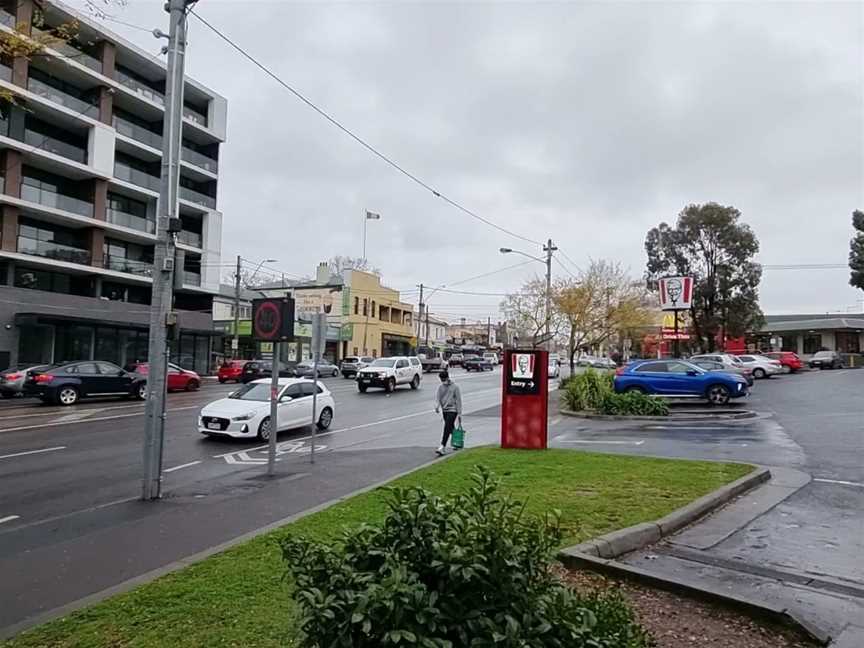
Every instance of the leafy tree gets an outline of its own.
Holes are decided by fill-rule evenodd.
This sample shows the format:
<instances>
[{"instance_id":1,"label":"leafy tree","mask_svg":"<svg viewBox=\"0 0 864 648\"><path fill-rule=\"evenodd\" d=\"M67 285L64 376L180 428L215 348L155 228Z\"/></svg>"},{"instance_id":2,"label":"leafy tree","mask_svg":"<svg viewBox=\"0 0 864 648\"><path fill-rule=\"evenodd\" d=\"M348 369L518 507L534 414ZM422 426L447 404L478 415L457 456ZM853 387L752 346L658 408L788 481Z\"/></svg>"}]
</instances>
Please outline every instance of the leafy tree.
<instances>
[{"instance_id":1,"label":"leafy tree","mask_svg":"<svg viewBox=\"0 0 864 648\"><path fill-rule=\"evenodd\" d=\"M648 232L645 243L648 260L646 274L650 284L656 285L656 280L669 274L694 276L694 292L691 320L696 341L703 350L714 351L718 332L731 336L739 336L762 325L764 320L758 303L758 290L762 269L753 259L759 249L758 239L750 226L739 221L741 214L736 208L710 202L702 205L690 204L680 213L675 227L662 223Z\"/></svg>"},{"instance_id":2,"label":"leafy tree","mask_svg":"<svg viewBox=\"0 0 864 648\"><path fill-rule=\"evenodd\" d=\"M539 346L544 339L547 318L546 305L546 286L545 279L535 278L525 283L518 293L508 294L499 306L507 321L508 328L522 345L529 342L533 346ZM558 334L562 321L555 311L554 304L550 318L550 333L553 337Z\"/></svg>"},{"instance_id":3,"label":"leafy tree","mask_svg":"<svg viewBox=\"0 0 864 648\"><path fill-rule=\"evenodd\" d=\"M849 265L851 270L849 283L854 287L864 290L864 212L858 210L854 210L852 216L852 223L856 233L850 241Z\"/></svg>"},{"instance_id":4,"label":"leafy tree","mask_svg":"<svg viewBox=\"0 0 864 648\"><path fill-rule=\"evenodd\" d=\"M360 257L340 256L338 255L331 258L328 262L331 274L341 276L345 270L357 270L365 272L369 272L378 275L382 274L379 268L371 266L367 260Z\"/></svg>"}]
</instances>

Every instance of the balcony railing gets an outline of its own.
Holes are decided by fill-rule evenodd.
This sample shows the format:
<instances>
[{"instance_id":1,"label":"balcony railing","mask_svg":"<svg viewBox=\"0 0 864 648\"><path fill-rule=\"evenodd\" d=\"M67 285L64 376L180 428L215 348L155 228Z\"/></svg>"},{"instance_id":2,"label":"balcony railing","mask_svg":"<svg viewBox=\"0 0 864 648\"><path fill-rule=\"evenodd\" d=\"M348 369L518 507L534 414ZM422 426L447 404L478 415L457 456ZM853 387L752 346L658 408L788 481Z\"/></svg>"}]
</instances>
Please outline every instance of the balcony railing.
<instances>
[{"instance_id":1,"label":"balcony railing","mask_svg":"<svg viewBox=\"0 0 864 648\"><path fill-rule=\"evenodd\" d=\"M160 190L160 177L152 175L119 162L115 162L114 171L114 177L157 192Z\"/></svg>"},{"instance_id":2,"label":"balcony railing","mask_svg":"<svg viewBox=\"0 0 864 648\"><path fill-rule=\"evenodd\" d=\"M211 158L186 147L183 147L181 151L181 159L189 163L215 174L218 173L218 162Z\"/></svg>"},{"instance_id":3,"label":"balcony railing","mask_svg":"<svg viewBox=\"0 0 864 648\"><path fill-rule=\"evenodd\" d=\"M178 235L179 242L200 249L202 246L202 235L199 233L183 230Z\"/></svg>"},{"instance_id":4,"label":"balcony railing","mask_svg":"<svg viewBox=\"0 0 864 648\"><path fill-rule=\"evenodd\" d=\"M35 78L29 78L28 83L28 88L31 92L44 97L50 100L70 108L81 114L93 117L98 116L99 110L98 106L73 96Z\"/></svg>"},{"instance_id":5,"label":"balcony railing","mask_svg":"<svg viewBox=\"0 0 864 648\"><path fill-rule=\"evenodd\" d=\"M0 79L5 80L3 81L11 82L12 78L12 69L6 65L0 64Z\"/></svg>"},{"instance_id":6,"label":"balcony railing","mask_svg":"<svg viewBox=\"0 0 864 648\"><path fill-rule=\"evenodd\" d=\"M21 183L21 199L40 204L44 206L67 211L88 217L93 217L93 204L80 199L55 192L42 188L35 187L28 184Z\"/></svg>"},{"instance_id":7,"label":"balcony railing","mask_svg":"<svg viewBox=\"0 0 864 648\"><path fill-rule=\"evenodd\" d=\"M14 29L16 26L16 17L12 14L4 10L0 9L0 22L6 26Z\"/></svg>"},{"instance_id":8,"label":"balcony railing","mask_svg":"<svg viewBox=\"0 0 864 648\"><path fill-rule=\"evenodd\" d=\"M18 236L18 252L63 261L85 265L89 265L91 260L90 251L67 245L60 244L49 241L42 241L36 240L26 237Z\"/></svg>"},{"instance_id":9,"label":"balcony railing","mask_svg":"<svg viewBox=\"0 0 864 648\"><path fill-rule=\"evenodd\" d=\"M103 267L110 270L141 276L152 277L153 265L152 261L135 260L109 255L103 256Z\"/></svg>"},{"instance_id":10,"label":"balcony railing","mask_svg":"<svg viewBox=\"0 0 864 648\"><path fill-rule=\"evenodd\" d=\"M113 119L113 125L117 133L131 138L157 149L162 149L162 136L155 132L123 119L115 116Z\"/></svg>"},{"instance_id":11,"label":"balcony railing","mask_svg":"<svg viewBox=\"0 0 864 648\"><path fill-rule=\"evenodd\" d=\"M154 89L131 77L119 70L115 70L115 79L121 84L132 90L137 94L164 107L165 101L164 94L159 91Z\"/></svg>"},{"instance_id":12,"label":"balcony railing","mask_svg":"<svg viewBox=\"0 0 864 648\"><path fill-rule=\"evenodd\" d=\"M215 209L216 205L216 199L212 197L186 187L180 186L179 189L179 197L182 199L199 204L212 209Z\"/></svg>"},{"instance_id":13,"label":"balcony railing","mask_svg":"<svg viewBox=\"0 0 864 648\"><path fill-rule=\"evenodd\" d=\"M207 126L207 117L199 112L192 109L184 106L183 111L184 117L190 119L190 120L203 126L206 128Z\"/></svg>"},{"instance_id":14,"label":"balcony railing","mask_svg":"<svg viewBox=\"0 0 864 648\"><path fill-rule=\"evenodd\" d=\"M92 56L73 46L59 37L44 30L33 27L32 32L34 37L39 37L39 41L46 46L59 52L67 58L75 61L101 74L102 72L102 64L100 60Z\"/></svg>"},{"instance_id":15,"label":"balcony railing","mask_svg":"<svg viewBox=\"0 0 864 648\"><path fill-rule=\"evenodd\" d=\"M108 208L106 211L106 221L118 225L151 234L155 233L156 229L156 222L152 220L115 209Z\"/></svg>"},{"instance_id":16,"label":"balcony railing","mask_svg":"<svg viewBox=\"0 0 864 648\"><path fill-rule=\"evenodd\" d=\"M86 164L87 160L87 150L38 132L27 129L24 135L24 142L36 148L56 154L74 161Z\"/></svg>"},{"instance_id":17,"label":"balcony railing","mask_svg":"<svg viewBox=\"0 0 864 648\"><path fill-rule=\"evenodd\" d=\"M184 276L183 283L187 285L200 286L201 284L201 274L187 271L184 271Z\"/></svg>"}]
</instances>

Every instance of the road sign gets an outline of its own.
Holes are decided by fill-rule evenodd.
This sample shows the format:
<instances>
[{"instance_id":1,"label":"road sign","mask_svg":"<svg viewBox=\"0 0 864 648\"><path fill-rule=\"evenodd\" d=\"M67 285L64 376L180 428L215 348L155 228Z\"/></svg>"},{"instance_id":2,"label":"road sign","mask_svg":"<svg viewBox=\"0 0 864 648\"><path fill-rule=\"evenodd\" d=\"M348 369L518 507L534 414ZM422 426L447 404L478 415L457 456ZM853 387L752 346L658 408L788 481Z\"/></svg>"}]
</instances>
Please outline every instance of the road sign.
<instances>
[{"instance_id":1,"label":"road sign","mask_svg":"<svg viewBox=\"0 0 864 648\"><path fill-rule=\"evenodd\" d=\"M686 310L691 308L693 296L693 277L667 277L659 279L660 301L660 306L662 310Z\"/></svg>"},{"instance_id":2,"label":"road sign","mask_svg":"<svg viewBox=\"0 0 864 648\"><path fill-rule=\"evenodd\" d=\"M294 339L294 300L288 297L257 299L253 300L252 333L255 340L268 342L281 341L290 341Z\"/></svg>"}]
</instances>

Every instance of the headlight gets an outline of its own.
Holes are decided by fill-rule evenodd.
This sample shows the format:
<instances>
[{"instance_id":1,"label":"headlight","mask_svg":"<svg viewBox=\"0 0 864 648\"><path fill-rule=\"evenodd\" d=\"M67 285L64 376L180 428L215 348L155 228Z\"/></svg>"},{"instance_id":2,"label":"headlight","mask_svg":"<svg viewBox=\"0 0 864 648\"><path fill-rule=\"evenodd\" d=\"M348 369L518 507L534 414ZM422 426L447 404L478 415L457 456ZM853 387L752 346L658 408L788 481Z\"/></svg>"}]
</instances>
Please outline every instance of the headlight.
<instances>
[{"instance_id":1,"label":"headlight","mask_svg":"<svg viewBox=\"0 0 864 648\"><path fill-rule=\"evenodd\" d=\"M245 414L239 416L233 417L232 417L231 421L242 421L249 420L256 416L256 412L252 411Z\"/></svg>"}]
</instances>

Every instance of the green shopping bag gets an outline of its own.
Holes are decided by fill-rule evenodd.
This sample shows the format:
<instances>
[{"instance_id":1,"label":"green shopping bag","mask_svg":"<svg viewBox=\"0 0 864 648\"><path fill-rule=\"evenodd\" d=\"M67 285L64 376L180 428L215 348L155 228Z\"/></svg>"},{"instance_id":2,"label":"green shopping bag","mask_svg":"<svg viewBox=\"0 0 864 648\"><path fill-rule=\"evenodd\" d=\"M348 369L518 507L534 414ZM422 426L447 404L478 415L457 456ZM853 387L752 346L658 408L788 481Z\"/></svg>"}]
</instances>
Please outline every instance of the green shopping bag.
<instances>
[{"instance_id":1,"label":"green shopping bag","mask_svg":"<svg viewBox=\"0 0 864 648\"><path fill-rule=\"evenodd\" d=\"M453 449L460 449L464 447L464 439L465 431L460 424L453 431L451 437L451 445Z\"/></svg>"}]
</instances>

